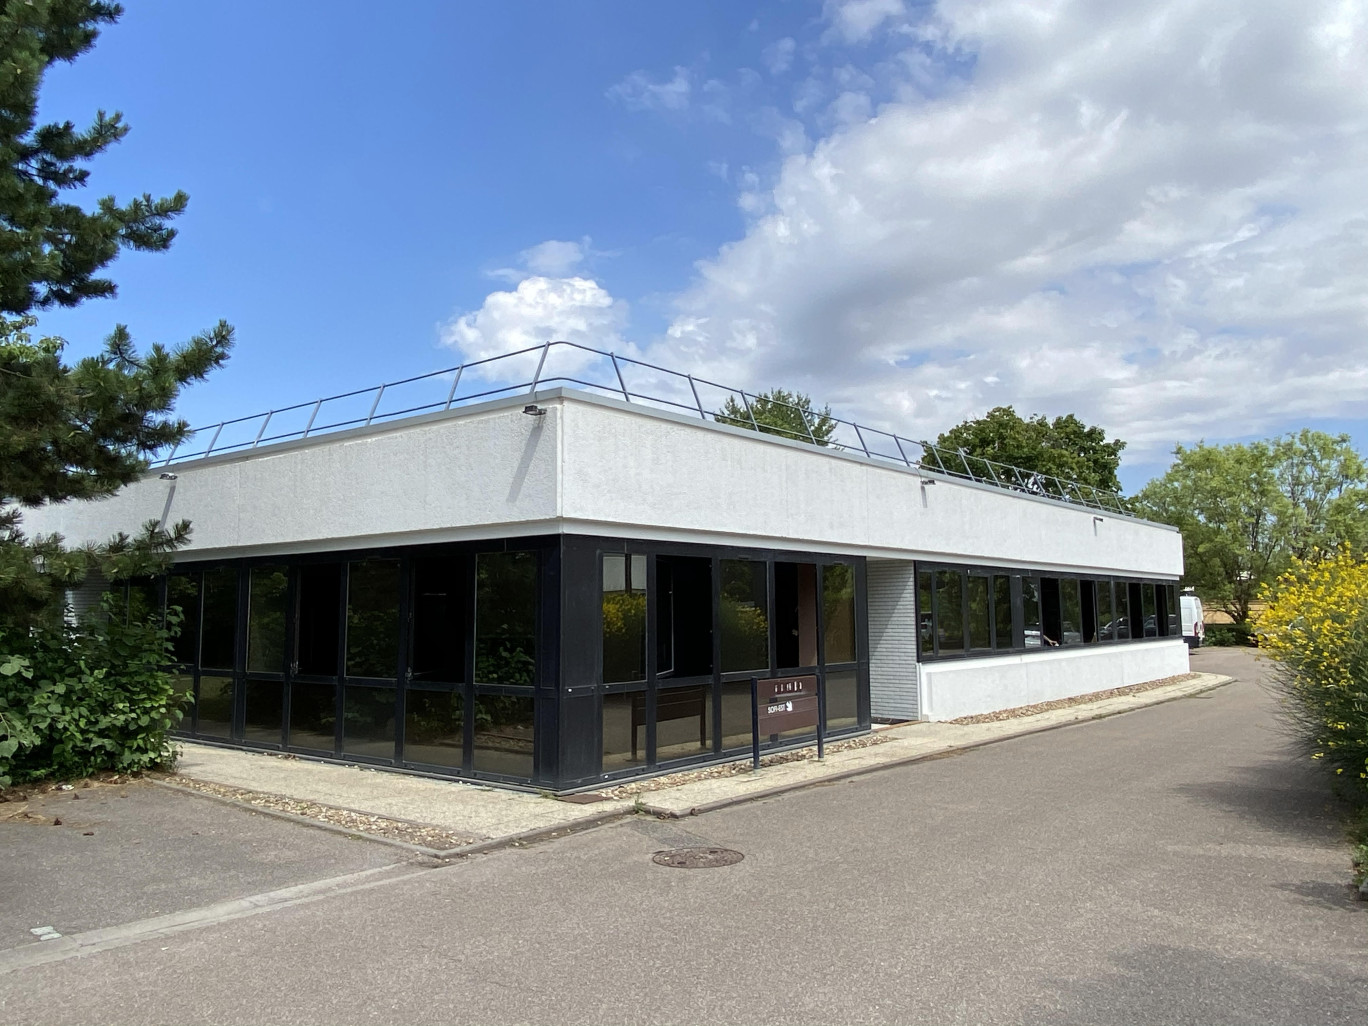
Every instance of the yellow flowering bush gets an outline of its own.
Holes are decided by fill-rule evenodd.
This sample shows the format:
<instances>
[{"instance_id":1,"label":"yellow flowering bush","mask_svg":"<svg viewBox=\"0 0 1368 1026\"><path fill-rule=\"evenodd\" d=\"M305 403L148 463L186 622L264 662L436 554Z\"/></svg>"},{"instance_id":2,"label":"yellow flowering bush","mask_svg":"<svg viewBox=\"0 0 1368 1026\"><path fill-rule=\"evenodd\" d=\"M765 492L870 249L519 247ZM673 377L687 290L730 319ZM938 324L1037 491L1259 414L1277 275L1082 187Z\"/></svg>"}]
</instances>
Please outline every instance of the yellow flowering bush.
<instances>
[{"instance_id":1,"label":"yellow flowering bush","mask_svg":"<svg viewBox=\"0 0 1368 1026\"><path fill-rule=\"evenodd\" d=\"M1368 795L1368 564L1345 547L1328 557L1294 564L1263 596L1269 605L1255 622L1261 648L1279 664L1274 676L1289 701L1289 710L1310 748L1312 757L1328 764L1340 776L1356 782L1359 793Z\"/></svg>"}]
</instances>

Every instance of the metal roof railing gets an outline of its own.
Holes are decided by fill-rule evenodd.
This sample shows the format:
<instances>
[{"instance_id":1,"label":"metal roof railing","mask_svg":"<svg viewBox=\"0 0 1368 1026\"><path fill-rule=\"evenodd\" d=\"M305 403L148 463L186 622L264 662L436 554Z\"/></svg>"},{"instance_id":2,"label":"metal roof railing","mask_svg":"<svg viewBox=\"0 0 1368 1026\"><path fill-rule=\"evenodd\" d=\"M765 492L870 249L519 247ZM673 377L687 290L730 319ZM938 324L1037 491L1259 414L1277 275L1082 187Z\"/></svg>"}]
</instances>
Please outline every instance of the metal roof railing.
<instances>
[{"instance_id":1,"label":"metal roof railing","mask_svg":"<svg viewBox=\"0 0 1368 1026\"><path fill-rule=\"evenodd\" d=\"M537 346L399 380L192 429L187 438L154 463L167 466L170 462L258 448L262 445L388 422L407 416L447 410L479 401L522 394L531 395L542 387L569 386L624 399L630 403L695 415L706 421L744 427L814 445L855 453L906 467L1122 515L1129 513L1118 494L1050 475L1011 466L811 410L629 357L565 341L550 341ZM756 420L755 403L787 409L801 430Z\"/></svg>"}]
</instances>

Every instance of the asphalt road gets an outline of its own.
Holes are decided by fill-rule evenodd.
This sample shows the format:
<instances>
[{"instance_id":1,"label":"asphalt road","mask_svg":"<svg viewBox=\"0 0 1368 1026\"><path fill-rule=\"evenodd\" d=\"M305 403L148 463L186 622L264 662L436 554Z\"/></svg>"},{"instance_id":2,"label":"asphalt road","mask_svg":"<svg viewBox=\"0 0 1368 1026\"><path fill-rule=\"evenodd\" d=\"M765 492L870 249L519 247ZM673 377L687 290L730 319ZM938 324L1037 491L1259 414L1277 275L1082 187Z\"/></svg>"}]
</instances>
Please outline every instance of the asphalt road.
<instances>
[{"instance_id":1,"label":"asphalt road","mask_svg":"<svg viewBox=\"0 0 1368 1026\"><path fill-rule=\"evenodd\" d=\"M1200 696L677 822L633 819L545 844L356 882L354 874L249 915L228 907L221 922L149 938L134 922L103 951L7 972L0 952L0 1022L270 1022L841 1023L845 1022L1362 1023L1368 1020L1368 905L1350 897L1347 845L1324 783L1290 755L1248 653L1210 650L1195 657L1196 668L1238 672L1245 681ZM744 861L725 869L676 870L653 865L653 851L690 844L716 844L745 853Z\"/></svg>"}]
</instances>

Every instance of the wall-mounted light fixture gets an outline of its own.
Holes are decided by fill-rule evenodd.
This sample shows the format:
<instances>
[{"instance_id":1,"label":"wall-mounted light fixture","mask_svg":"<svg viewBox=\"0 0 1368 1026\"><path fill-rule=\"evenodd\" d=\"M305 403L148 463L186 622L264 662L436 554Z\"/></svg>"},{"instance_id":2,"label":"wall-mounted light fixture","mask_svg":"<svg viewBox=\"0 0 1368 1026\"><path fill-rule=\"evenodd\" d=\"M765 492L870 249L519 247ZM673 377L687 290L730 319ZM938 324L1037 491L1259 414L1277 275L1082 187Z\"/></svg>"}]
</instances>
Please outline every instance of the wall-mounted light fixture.
<instances>
[{"instance_id":1,"label":"wall-mounted light fixture","mask_svg":"<svg viewBox=\"0 0 1368 1026\"><path fill-rule=\"evenodd\" d=\"M540 407L535 404L529 404L524 407L522 412L527 415L537 417L543 416L547 413L546 409Z\"/></svg>"},{"instance_id":2,"label":"wall-mounted light fixture","mask_svg":"<svg viewBox=\"0 0 1368 1026\"><path fill-rule=\"evenodd\" d=\"M1101 516L1095 515L1092 517L1094 523L1101 523L1105 522L1105 518Z\"/></svg>"},{"instance_id":3,"label":"wall-mounted light fixture","mask_svg":"<svg viewBox=\"0 0 1368 1026\"><path fill-rule=\"evenodd\" d=\"M160 480L173 481L178 480L178 475L168 472L164 472L159 475Z\"/></svg>"},{"instance_id":4,"label":"wall-mounted light fixture","mask_svg":"<svg viewBox=\"0 0 1368 1026\"><path fill-rule=\"evenodd\" d=\"M925 487L929 485L933 485L937 484L936 479L924 478L920 478L919 482L922 487Z\"/></svg>"}]
</instances>

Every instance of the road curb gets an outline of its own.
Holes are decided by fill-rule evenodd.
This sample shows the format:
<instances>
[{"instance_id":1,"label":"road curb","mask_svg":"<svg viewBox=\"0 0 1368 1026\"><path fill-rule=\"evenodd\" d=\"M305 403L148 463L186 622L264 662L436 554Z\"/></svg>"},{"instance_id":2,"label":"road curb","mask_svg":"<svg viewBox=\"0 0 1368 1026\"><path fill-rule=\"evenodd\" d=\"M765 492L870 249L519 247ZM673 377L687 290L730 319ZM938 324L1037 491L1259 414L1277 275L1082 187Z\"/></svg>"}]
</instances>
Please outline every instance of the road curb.
<instances>
[{"instance_id":1,"label":"road curb","mask_svg":"<svg viewBox=\"0 0 1368 1026\"><path fill-rule=\"evenodd\" d=\"M664 819L683 819L828 783L846 780L933 759L945 758L1001 742L1083 724L1133 712L1202 694L1234 682L1236 677L1212 674L1216 679L1200 687L1178 694L1165 696L1130 708L1099 711L1070 720L1041 725L997 736L897 758L882 763L841 770L810 779L777 785L763 790L704 803L685 810L675 810L644 804L640 811Z\"/></svg>"}]
</instances>

